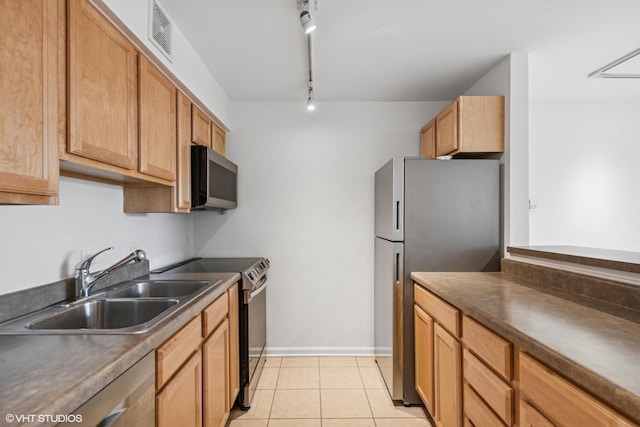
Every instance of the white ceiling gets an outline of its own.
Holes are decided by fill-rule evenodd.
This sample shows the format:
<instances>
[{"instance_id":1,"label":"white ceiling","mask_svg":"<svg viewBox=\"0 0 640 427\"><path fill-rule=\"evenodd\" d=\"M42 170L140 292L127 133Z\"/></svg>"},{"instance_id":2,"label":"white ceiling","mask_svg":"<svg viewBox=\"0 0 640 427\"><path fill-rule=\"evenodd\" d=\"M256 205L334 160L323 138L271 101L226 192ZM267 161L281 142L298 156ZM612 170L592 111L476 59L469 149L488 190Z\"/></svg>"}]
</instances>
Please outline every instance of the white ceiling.
<instances>
[{"instance_id":1,"label":"white ceiling","mask_svg":"<svg viewBox=\"0 0 640 427\"><path fill-rule=\"evenodd\" d=\"M640 0L319 0L319 10L313 13L319 25L313 37L315 98L321 101L440 101L452 99L463 92L502 58L512 52L529 53L531 97L535 99L558 98L566 99L611 98L640 99L640 79L586 79L589 73L640 47ZM307 64L305 37L301 27L295 0L160 0L174 22L186 36L232 101L285 101L306 99Z\"/></svg>"}]
</instances>

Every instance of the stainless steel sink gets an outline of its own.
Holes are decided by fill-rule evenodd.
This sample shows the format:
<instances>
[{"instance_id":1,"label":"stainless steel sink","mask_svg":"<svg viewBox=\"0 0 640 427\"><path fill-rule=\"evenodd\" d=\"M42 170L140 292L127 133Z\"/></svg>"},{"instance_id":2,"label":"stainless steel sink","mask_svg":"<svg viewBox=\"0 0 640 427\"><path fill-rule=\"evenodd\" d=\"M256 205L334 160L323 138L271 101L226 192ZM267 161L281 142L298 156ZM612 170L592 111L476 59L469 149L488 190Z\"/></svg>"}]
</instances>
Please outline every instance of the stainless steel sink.
<instances>
[{"instance_id":1,"label":"stainless steel sink","mask_svg":"<svg viewBox=\"0 0 640 427\"><path fill-rule=\"evenodd\" d=\"M125 282L102 291L88 298L69 303L48 308L0 324L0 335L41 334L134 334L148 331L187 302L220 283L220 280L209 281L191 280L136 280Z\"/></svg>"},{"instance_id":2,"label":"stainless steel sink","mask_svg":"<svg viewBox=\"0 0 640 427\"><path fill-rule=\"evenodd\" d=\"M114 291L107 293L107 297L116 298L146 298L161 297L170 298L181 297L193 294L210 285L210 282L204 281L183 281L161 280L155 280L153 281L145 281L137 282L132 285L119 290Z\"/></svg>"},{"instance_id":3,"label":"stainless steel sink","mask_svg":"<svg viewBox=\"0 0 640 427\"><path fill-rule=\"evenodd\" d=\"M136 300L100 299L101 300L88 301L72 306L61 312L28 323L26 327L30 329L61 330L112 330L128 328L146 324L179 302L175 299L140 299Z\"/></svg>"}]
</instances>

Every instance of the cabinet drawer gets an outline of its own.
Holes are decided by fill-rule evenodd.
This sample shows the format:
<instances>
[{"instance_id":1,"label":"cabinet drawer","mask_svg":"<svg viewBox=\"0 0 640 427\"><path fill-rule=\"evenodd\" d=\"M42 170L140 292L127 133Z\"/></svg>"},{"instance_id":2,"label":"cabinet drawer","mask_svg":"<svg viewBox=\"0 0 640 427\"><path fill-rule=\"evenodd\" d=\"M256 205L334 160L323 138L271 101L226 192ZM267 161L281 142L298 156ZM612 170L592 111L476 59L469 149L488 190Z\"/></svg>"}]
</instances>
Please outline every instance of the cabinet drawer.
<instances>
[{"instance_id":1,"label":"cabinet drawer","mask_svg":"<svg viewBox=\"0 0 640 427\"><path fill-rule=\"evenodd\" d=\"M156 388L159 390L190 356L194 352L199 348L202 339L201 334L201 317L198 315L157 349L156 356L156 362L157 366L156 373Z\"/></svg>"},{"instance_id":2,"label":"cabinet drawer","mask_svg":"<svg viewBox=\"0 0 640 427\"><path fill-rule=\"evenodd\" d=\"M556 427L548 420L539 412L534 408L525 402L521 400L520 403L520 427Z\"/></svg>"},{"instance_id":3,"label":"cabinet drawer","mask_svg":"<svg viewBox=\"0 0 640 427\"><path fill-rule=\"evenodd\" d=\"M203 325L202 334L205 338L211 334L227 315L228 311L228 298L226 293L219 297L212 303L208 307L203 310Z\"/></svg>"},{"instance_id":4,"label":"cabinet drawer","mask_svg":"<svg viewBox=\"0 0 640 427\"><path fill-rule=\"evenodd\" d=\"M511 387L502 380L481 361L465 348L463 355L463 372L464 380L477 392L491 409L507 424L511 424L513 417L513 391Z\"/></svg>"},{"instance_id":5,"label":"cabinet drawer","mask_svg":"<svg viewBox=\"0 0 640 427\"><path fill-rule=\"evenodd\" d=\"M609 407L593 398L567 381L563 379L526 354L520 352L520 376L521 392L525 400L534 406L553 423L561 426L568 425L597 427L614 426L632 426L636 425L625 418Z\"/></svg>"},{"instance_id":6,"label":"cabinet drawer","mask_svg":"<svg viewBox=\"0 0 640 427\"><path fill-rule=\"evenodd\" d=\"M459 310L420 286L414 283L414 299L416 303L434 318L434 320L441 324L446 329L456 337L460 337L460 321Z\"/></svg>"},{"instance_id":7,"label":"cabinet drawer","mask_svg":"<svg viewBox=\"0 0 640 427\"><path fill-rule=\"evenodd\" d=\"M462 342L474 353L506 379L511 381L512 377L512 344L494 333L466 315L463 315L462 324Z\"/></svg>"},{"instance_id":8,"label":"cabinet drawer","mask_svg":"<svg viewBox=\"0 0 640 427\"><path fill-rule=\"evenodd\" d=\"M491 410L474 391L470 388L468 384L464 384L464 410L465 420L469 420L473 426L484 427L504 427L504 425L500 419Z\"/></svg>"}]
</instances>

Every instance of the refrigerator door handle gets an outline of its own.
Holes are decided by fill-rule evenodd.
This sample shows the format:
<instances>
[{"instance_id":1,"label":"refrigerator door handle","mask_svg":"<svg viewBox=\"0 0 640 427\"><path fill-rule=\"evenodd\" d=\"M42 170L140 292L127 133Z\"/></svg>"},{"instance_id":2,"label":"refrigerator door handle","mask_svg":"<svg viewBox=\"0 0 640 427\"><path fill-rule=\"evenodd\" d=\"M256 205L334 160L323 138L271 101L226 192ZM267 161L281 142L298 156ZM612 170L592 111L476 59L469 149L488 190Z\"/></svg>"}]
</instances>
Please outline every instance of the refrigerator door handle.
<instances>
[{"instance_id":1,"label":"refrigerator door handle","mask_svg":"<svg viewBox=\"0 0 640 427\"><path fill-rule=\"evenodd\" d=\"M395 220L396 225L395 229L398 230L400 230L400 201L396 201L396 205L395 216L396 222Z\"/></svg>"},{"instance_id":2,"label":"refrigerator door handle","mask_svg":"<svg viewBox=\"0 0 640 427\"><path fill-rule=\"evenodd\" d=\"M395 257L395 280L396 284L400 284L400 253L398 252L396 252Z\"/></svg>"}]
</instances>

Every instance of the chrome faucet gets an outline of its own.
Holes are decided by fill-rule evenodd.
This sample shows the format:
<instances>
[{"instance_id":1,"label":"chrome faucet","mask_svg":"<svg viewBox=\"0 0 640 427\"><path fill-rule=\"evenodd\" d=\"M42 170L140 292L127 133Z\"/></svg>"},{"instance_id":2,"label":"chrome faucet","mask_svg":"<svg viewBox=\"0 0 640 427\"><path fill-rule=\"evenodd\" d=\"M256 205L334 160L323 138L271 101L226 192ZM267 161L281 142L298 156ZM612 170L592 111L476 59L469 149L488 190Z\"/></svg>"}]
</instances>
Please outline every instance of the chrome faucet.
<instances>
[{"instance_id":1,"label":"chrome faucet","mask_svg":"<svg viewBox=\"0 0 640 427\"><path fill-rule=\"evenodd\" d=\"M88 257L79 263L75 269L75 285L77 298L84 298L89 296L90 290L98 280L123 267L133 262L143 262L146 258L146 253L142 250L136 250L123 259L114 264L114 265L94 274L90 274L90 267L93 260L102 253L112 249L114 247L109 247L98 252Z\"/></svg>"}]
</instances>

